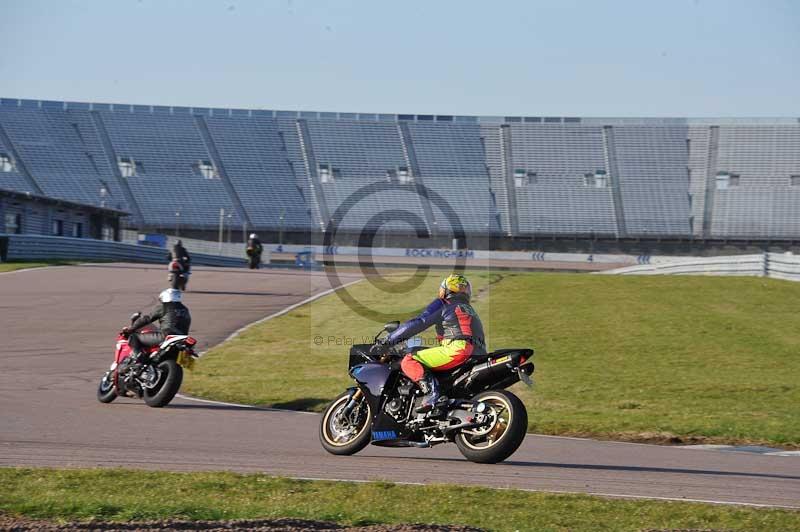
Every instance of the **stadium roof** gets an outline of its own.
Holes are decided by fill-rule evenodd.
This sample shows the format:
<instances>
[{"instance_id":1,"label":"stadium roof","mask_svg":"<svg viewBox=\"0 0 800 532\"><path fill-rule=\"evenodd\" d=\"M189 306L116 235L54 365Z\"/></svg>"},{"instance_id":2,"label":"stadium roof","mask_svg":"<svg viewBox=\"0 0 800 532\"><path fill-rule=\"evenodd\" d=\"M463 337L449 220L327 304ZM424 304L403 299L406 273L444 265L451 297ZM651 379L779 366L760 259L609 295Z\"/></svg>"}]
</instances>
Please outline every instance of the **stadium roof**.
<instances>
[{"instance_id":1,"label":"stadium roof","mask_svg":"<svg viewBox=\"0 0 800 532\"><path fill-rule=\"evenodd\" d=\"M694 125L780 124L793 125L800 123L800 117L628 117L624 118L616 117L498 116L442 115L418 114L389 114L275 110L253 109L216 108L80 102L72 102L7 98L0 98L0 105L28 108L63 110L73 109L84 110L98 110L134 113L185 114L197 114L209 116L220 116L327 119L333 120L389 121L444 122L499 124L506 123L573 123L615 125L677 125L681 124Z\"/></svg>"}]
</instances>

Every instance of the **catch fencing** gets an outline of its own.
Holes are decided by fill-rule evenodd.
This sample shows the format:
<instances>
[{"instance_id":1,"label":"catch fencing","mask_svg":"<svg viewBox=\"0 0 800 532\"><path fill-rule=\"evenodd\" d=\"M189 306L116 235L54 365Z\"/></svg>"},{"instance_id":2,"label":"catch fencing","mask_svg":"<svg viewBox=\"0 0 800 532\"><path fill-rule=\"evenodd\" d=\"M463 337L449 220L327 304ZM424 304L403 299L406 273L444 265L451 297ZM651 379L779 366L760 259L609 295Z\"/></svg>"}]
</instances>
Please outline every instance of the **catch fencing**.
<instances>
[{"instance_id":1,"label":"catch fencing","mask_svg":"<svg viewBox=\"0 0 800 532\"><path fill-rule=\"evenodd\" d=\"M775 253L765 253L754 255L742 255L699 258L672 258L667 261L626 267L598 273L607 274L640 275L709 275L732 276L762 276L794 281L800 281L800 257L792 255Z\"/></svg>"},{"instance_id":2,"label":"catch fencing","mask_svg":"<svg viewBox=\"0 0 800 532\"><path fill-rule=\"evenodd\" d=\"M166 264L168 260L168 249L117 242L80 238L33 235L0 234L0 247L3 251L3 260L50 260L54 259L71 260L137 262ZM190 251L193 265L232 267L244 267L247 263L243 257L238 258L199 253L194 253Z\"/></svg>"}]
</instances>

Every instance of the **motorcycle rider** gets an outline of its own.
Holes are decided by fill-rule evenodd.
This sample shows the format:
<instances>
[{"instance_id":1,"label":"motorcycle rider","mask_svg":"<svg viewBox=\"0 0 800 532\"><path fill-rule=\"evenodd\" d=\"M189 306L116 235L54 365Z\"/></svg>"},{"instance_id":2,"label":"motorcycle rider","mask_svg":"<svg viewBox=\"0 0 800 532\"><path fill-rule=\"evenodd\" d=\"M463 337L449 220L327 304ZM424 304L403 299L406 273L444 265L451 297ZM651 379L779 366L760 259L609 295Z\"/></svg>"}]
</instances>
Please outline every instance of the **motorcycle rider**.
<instances>
[{"instance_id":1,"label":"motorcycle rider","mask_svg":"<svg viewBox=\"0 0 800 532\"><path fill-rule=\"evenodd\" d=\"M187 335L191 324L191 316L188 309L182 302L182 291L171 288L163 291L159 294L159 303L149 315L142 315L130 326L123 329L122 334L128 337L128 342L132 349L132 358L134 363L142 365L146 359L144 348L150 347L160 344L167 335ZM143 327L159 320L159 330L145 333L135 332Z\"/></svg>"},{"instance_id":2,"label":"motorcycle rider","mask_svg":"<svg viewBox=\"0 0 800 532\"><path fill-rule=\"evenodd\" d=\"M263 250L263 246L255 233L251 233L247 242L246 253L248 257L248 264L250 269L258 269L261 262L261 258Z\"/></svg>"},{"instance_id":3,"label":"motorcycle rider","mask_svg":"<svg viewBox=\"0 0 800 532\"><path fill-rule=\"evenodd\" d=\"M185 247L182 245L182 241L179 239L173 246L171 252L168 257L168 260L177 260L185 272L189 271L191 263L191 259L189 254Z\"/></svg>"},{"instance_id":4,"label":"motorcycle rider","mask_svg":"<svg viewBox=\"0 0 800 532\"><path fill-rule=\"evenodd\" d=\"M438 381L432 372L450 370L466 362L470 356L485 353L486 348L482 323L475 310L470 304L471 294L471 285L464 275L454 274L444 279L440 284L438 296L421 314L402 324L386 338L385 344L393 345L412 337L433 325L436 329L439 346L421 350L405 356L401 362L401 369L404 374L418 385L424 394L421 407L416 410L424 413L435 406L439 398L439 390Z\"/></svg>"}]
</instances>

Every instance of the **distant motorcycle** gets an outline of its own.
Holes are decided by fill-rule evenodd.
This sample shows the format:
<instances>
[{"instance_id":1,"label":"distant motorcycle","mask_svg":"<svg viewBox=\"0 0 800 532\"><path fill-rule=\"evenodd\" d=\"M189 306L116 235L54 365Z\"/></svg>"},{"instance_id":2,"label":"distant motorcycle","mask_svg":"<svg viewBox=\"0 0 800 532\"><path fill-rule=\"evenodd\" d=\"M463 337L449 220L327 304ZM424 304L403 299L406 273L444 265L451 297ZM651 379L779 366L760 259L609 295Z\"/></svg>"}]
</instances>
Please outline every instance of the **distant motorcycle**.
<instances>
[{"instance_id":1,"label":"distant motorcycle","mask_svg":"<svg viewBox=\"0 0 800 532\"><path fill-rule=\"evenodd\" d=\"M470 461L481 463L498 463L511 456L521 444L526 434L528 421L526 408L517 396L504 389L522 380L531 386L530 375L534 372L533 349L504 349L480 356L474 356L460 366L448 372L437 373L442 397L431 411L422 414L416 411L422 401L422 391L399 370L399 361L403 353L399 347L382 347L378 341L382 333L394 331L400 323L391 321L375 338L375 344L361 344L350 347L349 373L357 385L337 397L326 409L321 419L319 435L323 448L332 454L353 455L369 444L391 447L426 447L454 441L460 452ZM411 346L410 352L422 348Z\"/></svg>"},{"instance_id":2,"label":"distant motorcycle","mask_svg":"<svg viewBox=\"0 0 800 532\"><path fill-rule=\"evenodd\" d=\"M185 291L187 287L189 278L191 274L189 266L176 259L172 259L169 264L168 269L168 281L171 288Z\"/></svg>"},{"instance_id":3,"label":"distant motorcycle","mask_svg":"<svg viewBox=\"0 0 800 532\"><path fill-rule=\"evenodd\" d=\"M147 359L144 365L135 365L131 356L132 352L127 336L120 333L117 338L114 360L109 369L102 377L97 390L97 399L102 403L110 403L119 396L140 398L150 407L163 407L171 401L179 390L183 377L183 368L191 368L197 356L194 349L196 341L193 337L185 335L168 335L161 344L150 348L146 351ZM131 324L141 315L137 312L131 316ZM140 332L149 332L146 328Z\"/></svg>"}]
</instances>

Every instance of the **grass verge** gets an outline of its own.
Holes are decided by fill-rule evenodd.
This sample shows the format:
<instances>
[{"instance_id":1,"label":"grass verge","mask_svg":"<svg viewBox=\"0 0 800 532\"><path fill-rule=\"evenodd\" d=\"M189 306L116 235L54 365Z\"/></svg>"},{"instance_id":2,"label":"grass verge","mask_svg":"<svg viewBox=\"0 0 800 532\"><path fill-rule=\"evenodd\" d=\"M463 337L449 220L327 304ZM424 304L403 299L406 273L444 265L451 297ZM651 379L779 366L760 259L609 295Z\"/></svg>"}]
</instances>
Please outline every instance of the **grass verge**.
<instances>
[{"instance_id":1,"label":"grass verge","mask_svg":"<svg viewBox=\"0 0 800 532\"><path fill-rule=\"evenodd\" d=\"M530 430L543 433L655 442L754 443L800 447L800 419L794 406L800 402L800 331L796 326L796 303L800 298L800 284L762 278L601 276L581 274L494 274L481 272L470 274L477 294L474 302L484 323L490 348L535 346L538 385L531 391L518 384L515 388L529 408ZM250 329L231 342L213 349L186 378L187 393L232 402L319 411L350 382L346 372L348 344L368 341L381 323L356 314L333 295ZM416 289L398 298L365 281L350 288L354 297L368 307L404 318L429 301L440 278L431 275Z\"/></svg>"},{"instance_id":2,"label":"grass verge","mask_svg":"<svg viewBox=\"0 0 800 532\"><path fill-rule=\"evenodd\" d=\"M14 271L22 269L34 268L50 266L55 266L77 264L73 261L66 261L54 260L52 261L26 262L4 262L0 263L0 273Z\"/></svg>"},{"instance_id":3,"label":"grass verge","mask_svg":"<svg viewBox=\"0 0 800 532\"><path fill-rule=\"evenodd\" d=\"M259 475L244 475L229 473L175 473L135 471L116 469L77 470L21 469L0 468L0 510L13 515L67 521L81 520L134 521L174 518L193 520L216 520L270 518L297 518L329 521L348 525L411 523L469 525L491 530L637 530L644 528L671 529L787 530L800 528L800 512L677 502L608 499L581 495L567 495L442 485L412 486L387 483L355 483L293 480Z\"/></svg>"}]
</instances>

